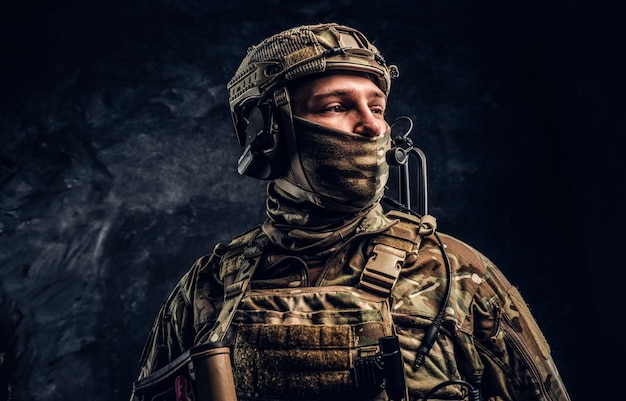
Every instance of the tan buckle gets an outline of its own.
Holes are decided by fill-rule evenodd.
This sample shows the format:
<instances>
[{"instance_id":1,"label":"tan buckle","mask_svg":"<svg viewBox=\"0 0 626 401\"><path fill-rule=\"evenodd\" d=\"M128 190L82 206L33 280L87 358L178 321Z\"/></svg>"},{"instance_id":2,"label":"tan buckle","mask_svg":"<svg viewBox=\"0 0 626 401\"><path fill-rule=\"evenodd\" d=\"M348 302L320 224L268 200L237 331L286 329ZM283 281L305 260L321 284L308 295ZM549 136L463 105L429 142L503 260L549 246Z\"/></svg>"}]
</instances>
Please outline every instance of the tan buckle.
<instances>
[{"instance_id":1,"label":"tan buckle","mask_svg":"<svg viewBox=\"0 0 626 401\"><path fill-rule=\"evenodd\" d=\"M405 252L380 243L375 245L370 258L367 262L362 273L359 286L363 289L371 292L377 295L386 297L390 295L400 273L404 260L406 256Z\"/></svg>"}]
</instances>

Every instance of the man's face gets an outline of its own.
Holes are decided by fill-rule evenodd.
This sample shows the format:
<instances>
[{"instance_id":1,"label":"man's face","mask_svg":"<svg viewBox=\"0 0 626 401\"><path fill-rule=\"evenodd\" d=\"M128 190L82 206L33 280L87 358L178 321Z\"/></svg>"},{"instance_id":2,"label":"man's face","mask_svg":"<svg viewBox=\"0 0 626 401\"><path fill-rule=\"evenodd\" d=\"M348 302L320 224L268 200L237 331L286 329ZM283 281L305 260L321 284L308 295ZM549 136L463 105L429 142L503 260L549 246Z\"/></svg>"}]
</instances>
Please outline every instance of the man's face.
<instances>
[{"instance_id":1,"label":"man's face","mask_svg":"<svg viewBox=\"0 0 626 401\"><path fill-rule=\"evenodd\" d=\"M367 76L344 73L323 76L303 84L295 89L291 95L292 101L292 108L295 115L324 126L335 129L372 137L384 135L387 127L384 121L384 115L387 99L385 94Z\"/></svg>"}]
</instances>

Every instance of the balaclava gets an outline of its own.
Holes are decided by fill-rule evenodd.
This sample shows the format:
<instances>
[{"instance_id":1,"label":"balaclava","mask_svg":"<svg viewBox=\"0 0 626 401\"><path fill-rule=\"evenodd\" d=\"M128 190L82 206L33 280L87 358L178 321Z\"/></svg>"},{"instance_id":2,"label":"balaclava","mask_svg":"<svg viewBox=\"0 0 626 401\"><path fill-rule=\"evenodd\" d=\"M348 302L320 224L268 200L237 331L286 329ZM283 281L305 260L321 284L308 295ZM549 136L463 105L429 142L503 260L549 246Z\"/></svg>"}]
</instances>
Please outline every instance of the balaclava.
<instances>
[{"instance_id":1,"label":"balaclava","mask_svg":"<svg viewBox=\"0 0 626 401\"><path fill-rule=\"evenodd\" d=\"M333 250L335 245L355 232L358 228L370 230L386 226L389 222L384 216L379 202L384 192L389 174L388 166L385 160L385 153L390 147L389 125L384 135L372 137L337 130L320 125L293 115L296 154L291 157L285 176L270 182L268 189L267 212L269 219L263 227L272 241L288 249L301 251L311 248Z\"/></svg>"},{"instance_id":2,"label":"balaclava","mask_svg":"<svg viewBox=\"0 0 626 401\"><path fill-rule=\"evenodd\" d=\"M294 115L293 119L295 132L296 154L291 159L284 177L276 180L276 185L300 201L309 201L330 212L358 212L371 206L382 198L389 174L389 169L385 159L385 153L390 147L389 125L384 135L372 137L337 130L320 125Z\"/></svg>"}]
</instances>

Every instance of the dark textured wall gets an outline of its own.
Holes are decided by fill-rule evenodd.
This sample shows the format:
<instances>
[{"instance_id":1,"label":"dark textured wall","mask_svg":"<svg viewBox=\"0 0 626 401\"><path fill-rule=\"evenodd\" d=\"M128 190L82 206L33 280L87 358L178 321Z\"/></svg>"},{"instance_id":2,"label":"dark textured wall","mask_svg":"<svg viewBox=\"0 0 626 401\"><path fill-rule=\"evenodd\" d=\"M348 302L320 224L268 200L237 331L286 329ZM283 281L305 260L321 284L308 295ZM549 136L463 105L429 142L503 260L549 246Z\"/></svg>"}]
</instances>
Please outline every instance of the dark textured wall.
<instances>
[{"instance_id":1,"label":"dark textured wall","mask_svg":"<svg viewBox=\"0 0 626 401\"><path fill-rule=\"evenodd\" d=\"M277 31L299 24L334 21L361 28L402 71L391 93L389 118L407 114L415 120L414 140L428 156L431 213L438 218L440 230L464 239L495 261L525 297L552 347L554 356L574 399L610 399L626 349L612 329L620 304L617 256L623 242L619 235L624 216L621 194L625 105L622 98L625 47L617 25L617 11L576 1L549 5L538 2L457 1L318 1L314 3L283 1L59 1L53 2L8 0L0 8L0 353L0 377L11 374L16 400L126 400L137 372L139 355L154 316L170 289L196 258L263 219L264 183L237 176L234 163L239 155L227 107L225 86L248 46Z\"/></svg>"}]
</instances>

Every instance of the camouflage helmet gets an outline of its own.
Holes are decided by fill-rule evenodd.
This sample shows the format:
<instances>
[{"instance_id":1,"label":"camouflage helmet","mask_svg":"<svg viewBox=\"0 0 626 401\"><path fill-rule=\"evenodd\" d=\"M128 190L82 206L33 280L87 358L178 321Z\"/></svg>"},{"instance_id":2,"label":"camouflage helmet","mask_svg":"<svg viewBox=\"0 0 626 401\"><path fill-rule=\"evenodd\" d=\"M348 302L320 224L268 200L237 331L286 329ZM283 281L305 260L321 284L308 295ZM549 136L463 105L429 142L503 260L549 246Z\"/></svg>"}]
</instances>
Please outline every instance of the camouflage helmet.
<instances>
[{"instance_id":1,"label":"camouflage helmet","mask_svg":"<svg viewBox=\"0 0 626 401\"><path fill-rule=\"evenodd\" d=\"M335 70L345 70L370 73L377 85L385 94L389 94L392 78L398 77L398 68L394 65L388 65L376 47L368 41L366 37L356 29L334 23L299 26L274 35L249 48L247 54L227 86L230 107L239 143L244 147L247 111L250 107L270 97L277 88L284 87L289 82L308 75Z\"/></svg>"}]
</instances>

